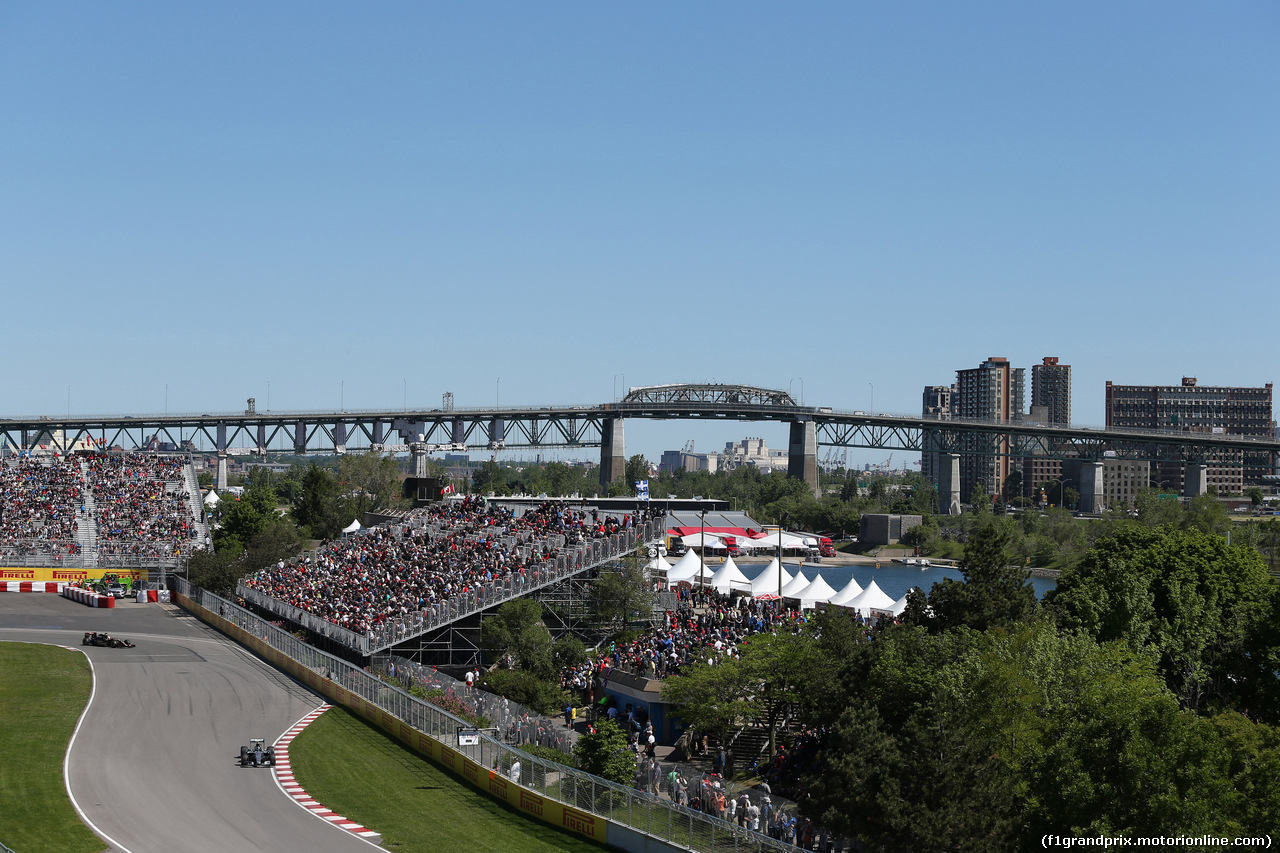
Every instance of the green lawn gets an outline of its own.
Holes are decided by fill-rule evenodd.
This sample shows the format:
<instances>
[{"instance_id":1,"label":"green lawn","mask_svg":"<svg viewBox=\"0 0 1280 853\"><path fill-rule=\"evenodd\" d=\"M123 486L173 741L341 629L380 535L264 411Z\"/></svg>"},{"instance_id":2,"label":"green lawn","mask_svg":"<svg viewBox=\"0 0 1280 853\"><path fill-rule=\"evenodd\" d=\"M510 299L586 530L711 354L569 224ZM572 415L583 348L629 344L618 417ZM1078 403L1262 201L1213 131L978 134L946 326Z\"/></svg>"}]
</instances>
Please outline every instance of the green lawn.
<instances>
[{"instance_id":1,"label":"green lawn","mask_svg":"<svg viewBox=\"0 0 1280 853\"><path fill-rule=\"evenodd\" d=\"M290 746L289 755L295 777L308 793L327 807L382 834L384 848L402 853L466 853L562 851L600 851L609 849L532 819L481 793L337 706L316 719Z\"/></svg>"},{"instance_id":2,"label":"green lawn","mask_svg":"<svg viewBox=\"0 0 1280 853\"><path fill-rule=\"evenodd\" d=\"M98 853L105 845L81 822L68 797L63 776L63 762L67 745L92 691L89 665L81 653L49 645L0 642L0 835L0 841L19 853Z\"/></svg>"}]
</instances>

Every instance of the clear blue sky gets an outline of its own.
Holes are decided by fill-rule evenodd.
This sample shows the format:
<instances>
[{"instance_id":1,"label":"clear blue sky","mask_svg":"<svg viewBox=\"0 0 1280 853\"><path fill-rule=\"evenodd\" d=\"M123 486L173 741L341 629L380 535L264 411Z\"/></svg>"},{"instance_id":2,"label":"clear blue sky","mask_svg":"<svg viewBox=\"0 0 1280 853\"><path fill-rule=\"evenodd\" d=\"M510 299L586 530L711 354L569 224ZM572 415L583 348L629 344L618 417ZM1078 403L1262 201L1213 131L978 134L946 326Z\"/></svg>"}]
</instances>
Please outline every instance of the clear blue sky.
<instances>
[{"instance_id":1,"label":"clear blue sky","mask_svg":"<svg viewBox=\"0 0 1280 853\"><path fill-rule=\"evenodd\" d=\"M435 406L447 389L461 406L601 402L626 385L710 380L803 389L808 404L867 409L901 412L919 412L921 389L998 354L1025 368L1052 354L1073 365L1075 421L1102 423L1104 381L1259 385L1277 379L1275 333L1280 249L1280 3L1210 3L376 3L0 3L0 292L4 296L0 416L66 412L77 414L163 411L209 411L240 410L249 395L277 409L411 405ZM628 450L651 456L695 438L702 450L751 434L784 443L777 427L628 423Z\"/></svg>"}]
</instances>

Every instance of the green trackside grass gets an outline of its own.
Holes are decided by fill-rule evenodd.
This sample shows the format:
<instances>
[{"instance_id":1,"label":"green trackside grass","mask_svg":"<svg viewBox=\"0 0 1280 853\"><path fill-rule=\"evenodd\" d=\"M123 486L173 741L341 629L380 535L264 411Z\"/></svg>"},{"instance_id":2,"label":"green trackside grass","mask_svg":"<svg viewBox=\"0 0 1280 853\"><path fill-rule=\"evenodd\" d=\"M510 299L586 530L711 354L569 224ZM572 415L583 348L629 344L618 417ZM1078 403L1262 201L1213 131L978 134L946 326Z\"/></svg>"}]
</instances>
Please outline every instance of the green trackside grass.
<instances>
[{"instance_id":1,"label":"green trackside grass","mask_svg":"<svg viewBox=\"0 0 1280 853\"><path fill-rule=\"evenodd\" d=\"M92 691L89 665L81 653L49 645L0 642L0 841L20 853L99 853L106 845L84 826L67 796L63 775L63 761L69 740Z\"/></svg>"},{"instance_id":2,"label":"green trackside grass","mask_svg":"<svg viewBox=\"0 0 1280 853\"><path fill-rule=\"evenodd\" d=\"M527 817L516 810L469 787L455 777L339 707L333 707L310 725L289 746L290 765L298 782L315 799L332 810L383 834L383 847L402 853L538 853L554 851L593 853L609 849Z\"/></svg>"}]
</instances>

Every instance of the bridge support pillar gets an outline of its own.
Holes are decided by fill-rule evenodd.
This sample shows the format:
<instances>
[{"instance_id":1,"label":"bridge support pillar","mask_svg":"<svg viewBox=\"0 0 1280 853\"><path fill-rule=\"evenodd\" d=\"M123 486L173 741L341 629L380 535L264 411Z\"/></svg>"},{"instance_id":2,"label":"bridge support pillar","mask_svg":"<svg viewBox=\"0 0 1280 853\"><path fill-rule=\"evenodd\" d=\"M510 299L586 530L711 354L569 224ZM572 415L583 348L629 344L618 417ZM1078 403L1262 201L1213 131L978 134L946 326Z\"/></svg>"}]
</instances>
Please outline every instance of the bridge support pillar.
<instances>
[{"instance_id":1,"label":"bridge support pillar","mask_svg":"<svg viewBox=\"0 0 1280 853\"><path fill-rule=\"evenodd\" d=\"M294 450L296 455L302 455L306 453L307 435L307 429L306 424L302 421L297 421L295 425L294 436Z\"/></svg>"},{"instance_id":2,"label":"bridge support pillar","mask_svg":"<svg viewBox=\"0 0 1280 853\"><path fill-rule=\"evenodd\" d=\"M942 514L953 515L961 515L960 502L960 457L956 454L939 453L937 457L938 461L938 483L939 509Z\"/></svg>"},{"instance_id":3,"label":"bridge support pillar","mask_svg":"<svg viewBox=\"0 0 1280 853\"><path fill-rule=\"evenodd\" d=\"M1208 466L1198 463L1186 463L1184 477L1183 496L1188 499L1194 498L1207 492L1207 476Z\"/></svg>"},{"instance_id":4,"label":"bridge support pillar","mask_svg":"<svg viewBox=\"0 0 1280 853\"><path fill-rule=\"evenodd\" d=\"M600 482L603 491L607 493L610 483L625 476L626 462L624 432L624 420L620 418L607 418L602 421L601 432Z\"/></svg>"},{"instance_id":5,"label":"bridge support pillar","mask_svg":"<svg viewBox=\"0 0 1280 853\"><path fill-rule=\"evenodd\" d=\"M1100 513L1105 510L1104 477L1103 462L1082 462L1080 468L1079 511L1085 513Z\"/></svg>"},{"instance_id":6,"label":"bridge support pillar","mask_svg":"<svg viewBox=\"0 0 1280 853\"><path fill-rule=\"evenodd\" d=\"M346 453L346 429L347 425L340 421L335 424L333 433L334 449L335 454L341 455Z\"/></svg>"},{"instance_id":7,"label":"bridge support pillar","mask_svg":"<svg viewBox=\"0 0 1280 853\"><path fill-rule=\"evenodd\" d=\"M424 478L429 476L428 459L428 454L425 443L421 442L410 442L408 446L411 454L411 471L410 476L416 478Z\"/></svg>"},{"instance_id":8,"label":"bridge support pillar","mask_svg":"<svg viewBox=\"0 0 1280 853\"><path fill-rule=\"evenodd\" d=\"M259 424L257 427L257 453L264 458L266 454L266 446L267 442L266 433L267 428L265 424Z\"/></svg>"},{"instance_id":9,"label":"bridge support pillar","mask_svg":"<svg viewBox=\"0 0 1280 853\"><path fill-rule=\"evenodd\" d=\"M219 423L216 428L217 473L215 483L218 491L225 491L227 487L228 470L227 437L227 429L225 423Z\"/></svg>"},{"instance_id":10,"label":"bridge support pillar","mask_svg":"<svg viewBox=\"0 0 1280 853\"><path fill-rule=\"evenodd\" d=\"M812 421L798 421L790 423L790 430L788 464L788 476L803 480L816 495L818 491L818 474L816 424Z\"/></svg>"}]
</instances>

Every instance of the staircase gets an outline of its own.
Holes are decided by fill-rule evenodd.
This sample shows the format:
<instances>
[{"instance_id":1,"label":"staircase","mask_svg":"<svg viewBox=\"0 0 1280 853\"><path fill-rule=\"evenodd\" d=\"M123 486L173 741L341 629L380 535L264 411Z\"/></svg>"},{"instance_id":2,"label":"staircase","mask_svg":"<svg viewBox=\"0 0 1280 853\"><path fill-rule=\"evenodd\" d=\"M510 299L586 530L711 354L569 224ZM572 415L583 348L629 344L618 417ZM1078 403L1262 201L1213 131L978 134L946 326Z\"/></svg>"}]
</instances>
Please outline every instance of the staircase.
<instances>
[{"instance_id":1,"label":"staircase","mask_svg":"<svg viewBox=\"0 0 1280 853\"><path fill-rule=\"evenodd\" d=\"M188 503L194 522L198 547L212 547L210 543L206 546L209 541L209 528L204 515L204 511L198 479L192 462L188 461L184 468L185 487L188 494Z\"/></svg>"},{"instance_id":2,"label":"staircase","mask_svg":"<svg viewBox=\"0 0 1280 853\"><path fill-rule=\"evenodd\" d=\"M84 566L97 566L99 561L98 537L96 522L96 505L89 483L87 462L81 460L80 466L82 485L82 497L81 506L77 508L77 527L76 540L79 545Z\"/></svg>"}]
</instances>

